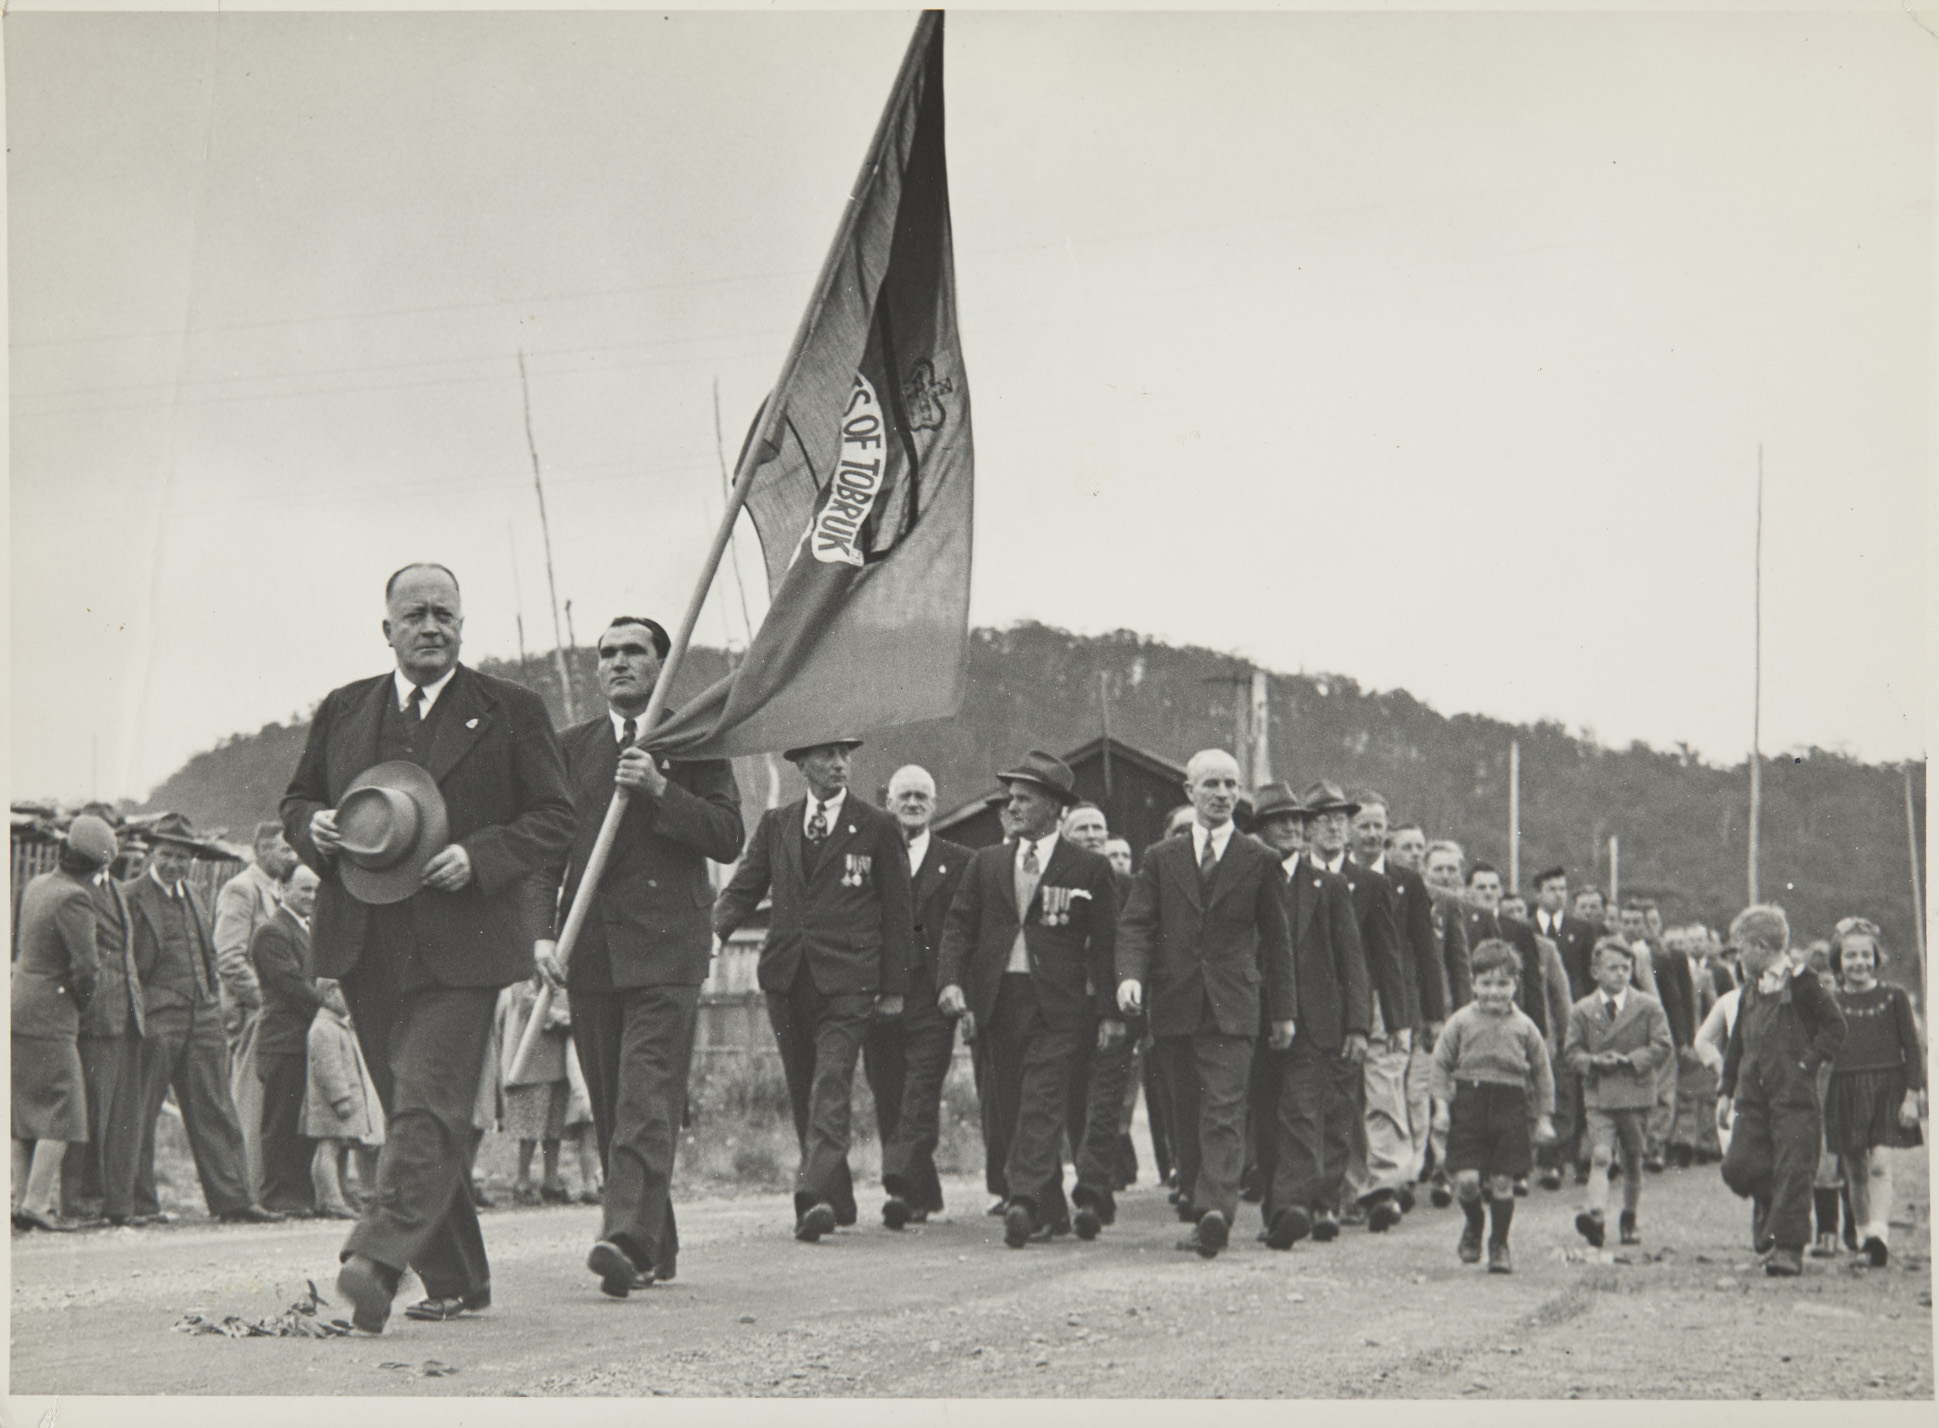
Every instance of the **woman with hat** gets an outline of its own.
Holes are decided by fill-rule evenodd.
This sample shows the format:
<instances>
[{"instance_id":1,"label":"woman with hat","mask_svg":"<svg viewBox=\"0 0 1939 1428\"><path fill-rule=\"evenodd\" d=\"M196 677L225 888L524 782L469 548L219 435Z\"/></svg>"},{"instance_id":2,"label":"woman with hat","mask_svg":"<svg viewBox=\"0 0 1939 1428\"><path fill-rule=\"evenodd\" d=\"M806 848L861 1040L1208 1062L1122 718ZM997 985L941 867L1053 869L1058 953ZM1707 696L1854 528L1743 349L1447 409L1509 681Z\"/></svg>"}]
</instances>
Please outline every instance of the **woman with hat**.
<instances>
[{"instance_id":1,"label":"woman with hat","mask_svg":"<svg viewBox=\"0 0 1939 1428\"><path fill-rule=\"evenodd\" d=\"M88 1140L84 1075L78 1050L79 1015L93 994L97 976L96 917L89 881L116 857L116 837L103 819L83 814L69 827L55 870L37 876L25 887L20 908L18 950L11 986L12 1170L18 1197L11 1210L15 1227L63 1231L74 1228L55 1212L60 1166L68 1144Z\"/></svg>"}]
</instances>

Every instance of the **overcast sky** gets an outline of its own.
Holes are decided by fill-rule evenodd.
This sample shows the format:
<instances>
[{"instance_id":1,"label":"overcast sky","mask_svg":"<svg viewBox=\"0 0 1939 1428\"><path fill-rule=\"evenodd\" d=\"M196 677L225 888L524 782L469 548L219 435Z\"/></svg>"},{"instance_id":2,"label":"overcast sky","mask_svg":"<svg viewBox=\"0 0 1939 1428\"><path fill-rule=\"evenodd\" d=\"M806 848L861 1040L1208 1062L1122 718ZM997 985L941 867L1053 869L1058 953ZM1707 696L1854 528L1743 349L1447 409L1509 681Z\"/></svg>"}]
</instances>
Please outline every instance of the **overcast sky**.
<instances>
[{"instance_id":1,"label":"overcast sky","mask_svg":"<svg viewBox=\"0 0 1939 1428\"><path fill-rule=\"evenodd\" d=\"M1931 452L1934 38L1907 15L1030 16L953 13L947 25L948 127L960 317L977 444L975 623L1038 619L1092 633L1121 627L1232 651L1276 670L1335 671L1433 704L1741 760L1750 735L1753 519L1759 442L1765 465L1764 742L1893 759L1924 753L1925 490ZM307 709L331 686L389 666L378 628L384 575L411 558L444 560L463 578L471 659L553 638L516 361L526 351L561 590L584 643L618 610L678 619L721 503L712 393L717 381L729 457L785 352L915 15L39 15L13 12L6 29L11 334L12 794L141 794L200 748ZM731 578L699 624L702 641L745 638ZM756 621L766 599L751 533L743 554Z\"/></svg>"}]
</instances>

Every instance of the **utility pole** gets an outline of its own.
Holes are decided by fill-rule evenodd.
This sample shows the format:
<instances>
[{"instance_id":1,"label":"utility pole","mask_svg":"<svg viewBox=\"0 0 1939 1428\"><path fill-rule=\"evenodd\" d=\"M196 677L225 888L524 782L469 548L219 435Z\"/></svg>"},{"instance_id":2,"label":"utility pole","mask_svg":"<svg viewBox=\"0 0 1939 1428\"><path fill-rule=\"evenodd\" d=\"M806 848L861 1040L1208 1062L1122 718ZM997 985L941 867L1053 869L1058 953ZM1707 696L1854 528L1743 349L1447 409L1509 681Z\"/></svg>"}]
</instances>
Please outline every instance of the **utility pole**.
<instances>
[{"instance_id":1,"label":"utility pole","mask_svg":"<svg viewBox=\"0 0 1939 1428\"><path fill-rule=\"evenodd\" d=\"M553 553L539 458L533 434L528 378L522 346L517 354L523 400L525 432L533 471L544 542L549 591L555 629L555 655L565 717L568 724L577 723L576 709L560 621Z\"/></svg>"},{"instance_id":2,"label":"utility pole","mask_svg":"<svg viewBox=\"0 0 1939 1428\"><path fill-rule=\"evenodd\" d=\"M522 585L519 577L515 536L513 524L508 518L507 527L511 558L511 566L515 595L515 620L518 642L521 679L523 677L527 654L522 608Z\"/></svg>"},{"instance_id":3,"label":"utility pole","mask_svg":"<svg viewBox=\"0 0 1939 1428\"><path fill-rule=\"evenodd\" d=\"M1232 753L1240 768L1240 780L1242 787L1252 787L1248 767L1251 745L1249 690L1252 684L1252 672L1248 667L1241 672L1208 677L1202 682L1213 685L1222 685L1231 689L1233 694L1233 738Z\"/></svg>"},{"instance_id":4,"label":"utility pole","mask_svg":"<svg viewBox=\"0 0 1939 1428\"><path fill-rule=\"evenodd\" d=\"M1759 840L1761 805L1761 558L1763 477L1763 452L1761 442L1758 447L1757 488L1754 558L1754 652L1753 737L1750 755L1749 816L1747 870L1748 903L1754 905L1759 902Z\"/></svg>"},{"instance_id":5,"label":"utility pole","mask_svg":"<svg viewBox=\"0 0 1939 1428\"><path fill-rule=\"evenodd\" d=\"M1914 792L1911 765L1909 761L1903 766L1906 811L1916 945L1919 959L1922 996L1925 984L1926 947L1925 926L1917 825L1914 803Z\"/></svg>"},{"instance_id":6,"label":"utility pole","mask_svg":"<svg viewBox=\"0 0 1939 1428\"><path fill-rule=\"evenodd\" d=\"M1519 891L1521 885L1519 873L1520 839L1520 760L1519 739L1512 739L1510 753L1509 830L1509 891Z\"/></svg>"},{"instance_id":7,"label":"utility pole","mask_svg":"<svg viewBox=\"0 0 1939 1428\"><path fill-rule=\"evenodd\" d=\"M1612 903L1618 903L1620 899L1620 869L1619 836L1612 833L1608 840L1610 871L1610 889L1609 896Z\"/></svg>"},{"instance_id":8,"label":"utility pole","mask_svg":"<svg viewBox=\"0 0 1939 1428\"><path fill-rule=\"evenodd\" d=\"M1113 783L1110 746L1111 740L1109 688L1107 671L1098 670L1098 681L1100 700L1102 743L1102 771L1105 797L1107 802L1107 820L1112 812L1108 806L1113 796Z\"/></svg>"},{"instance_id":9,"label":"utility pole","mask_svg":"<svg viewBox=\"0 0 1939 1428\"><path fill-rule=\"evenodd\" d=\"M1272 779L1269 739L1269 677L1266 671L1256 667L1252 670L1250 715L1251 721L1251 786L1256 788Z\"/></svg>"}]
</instances>

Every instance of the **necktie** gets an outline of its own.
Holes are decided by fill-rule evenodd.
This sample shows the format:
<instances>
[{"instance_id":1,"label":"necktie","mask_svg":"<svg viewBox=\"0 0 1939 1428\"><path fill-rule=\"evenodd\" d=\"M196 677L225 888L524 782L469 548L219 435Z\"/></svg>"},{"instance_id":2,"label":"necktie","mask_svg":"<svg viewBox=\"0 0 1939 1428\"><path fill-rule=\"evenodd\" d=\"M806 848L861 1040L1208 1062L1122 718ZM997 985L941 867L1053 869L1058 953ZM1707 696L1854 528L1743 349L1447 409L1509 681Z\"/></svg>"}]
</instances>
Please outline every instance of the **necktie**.
<instances>
[{"instance_id":1,"label":"necktie","mask_svg":"<svg viewBox=\"0 0 1939 1428\"><path fill-rule=\"evenodd\" d=\"M1216 846L1209 831L1205 837L1203 850L1199 864L1199 870L1202 881L1210 882L1218 865Z\"/></svg>"},{"instance_id":2,"label":"necktie","mask_svg":"<svg viewBox=\"0 0 1939 1428\"><path fill-rule=\"evenodd\" d=\"M1613 1021L1617 1015L1618 1011L1618 1005L1615 999L1611 998L1605 998L1605 1004L1606 1012L1609 1019Z\"/></svg>"},{"instance_id":3,"label":"necktie","mask_svg":"<svg viewBox=\"0 0 1939 1428\"><path fill-rule=\"evenodd\" d=\"M635 743L637 735L637 720L628 717L624 722L621 737L621 747L630 747Z\"/></svg>"},{"instance_id":4,"label":"necktie","mask_svg":"<svg viewBox=\"0 0 1939 1428\"><path fill-rule=\"evenodd\" d=\"M414 685L408 700L408 708L413 717L414 722L421 723L425 716L425 692L422 687Z\"/></svg>"},{"instance_id":5,"label":"necktie","mask_svg":"<svg viewBox=\"0 0 1939 1428\"><path fill-rule=\"evenodd\" d=\"M806 830L806 835L811 842L818 842L828 834L829 827L825 814L825 806L810 798L811 811Z\"/></svg>"},{"instance_id":6,"label":"necktie","mask_svg":"<svg viewBox=\"0 0 1939 1428\"><path fill-rule=\"evenodd\" d=\"M1041 878L1041 862L1038 857L1035 840L1025 840L1022 845L1023 855L1016 878L1016 894L1019 919L1025 919Z\"/></svg>"}]
</instances>

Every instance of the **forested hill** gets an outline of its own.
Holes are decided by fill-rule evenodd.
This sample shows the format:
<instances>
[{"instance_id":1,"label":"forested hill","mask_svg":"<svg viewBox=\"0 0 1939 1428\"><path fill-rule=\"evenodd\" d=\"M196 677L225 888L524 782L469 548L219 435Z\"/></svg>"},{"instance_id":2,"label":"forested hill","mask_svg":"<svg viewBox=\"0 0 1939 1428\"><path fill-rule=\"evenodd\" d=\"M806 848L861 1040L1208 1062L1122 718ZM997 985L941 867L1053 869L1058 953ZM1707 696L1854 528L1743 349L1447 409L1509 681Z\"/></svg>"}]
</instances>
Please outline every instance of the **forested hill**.
<instances>
[{"instance_id":1,"label":"forested hill","mask_svg":"<svg viewBox=\"0 0 1939 1428\"><path fill-rule=\"evenodd\" d=\"M1720 925L1744 902L1748 769L1712 767L1680 752L1604 748L1550 723L1518 727L1475 715L1441 715L1402 691L1370 693L1337 675L1274 675L1271 682L1271 757L1275 773L1300 787L1318 777L1383 790L1396 810L1507 869L1509 740L1522 740L1522 872L1564 863L1575 880L1607 881L1607 835L1620 834L1622 889L1657 897L1671 922L1698 916ZM1180 764L1194 749L1232 743L1235 700L1249 695L1222 678L1242 671L1233 657L1202 648L1166 646L1128 632L1085 638L1040 624L973 632L968 700L959 718L874 734L859 753L855 787L873 799L899 764L918 761L935 773L945 811L991 787L991 773L1032 746L1065 752L1099 733L1102 672L1114 736ZM1816 749L1765 760L1762 891L1786 904L1802 934L1819 935L1839 916L1862 911L1879 919L1904 968L1913 960L1913 920L1902 773ZM155 790L148 808L176 808L241 840L256 819L271 816L305 738L306 726L270 725L197 756ZM564 722L556 669L550 657L481 668L535 687ZM674 703L726 672L723 651L696 649L675 690ZM581 718L599 708L590 649L574 651L572 674ZM737 761L751 824L769 787L766 760ZM1924 827L1924 769L1914 768L1920 830ZM800 785L784 764L781 796L793 797Z\"/></svg>"}]
</instances>

